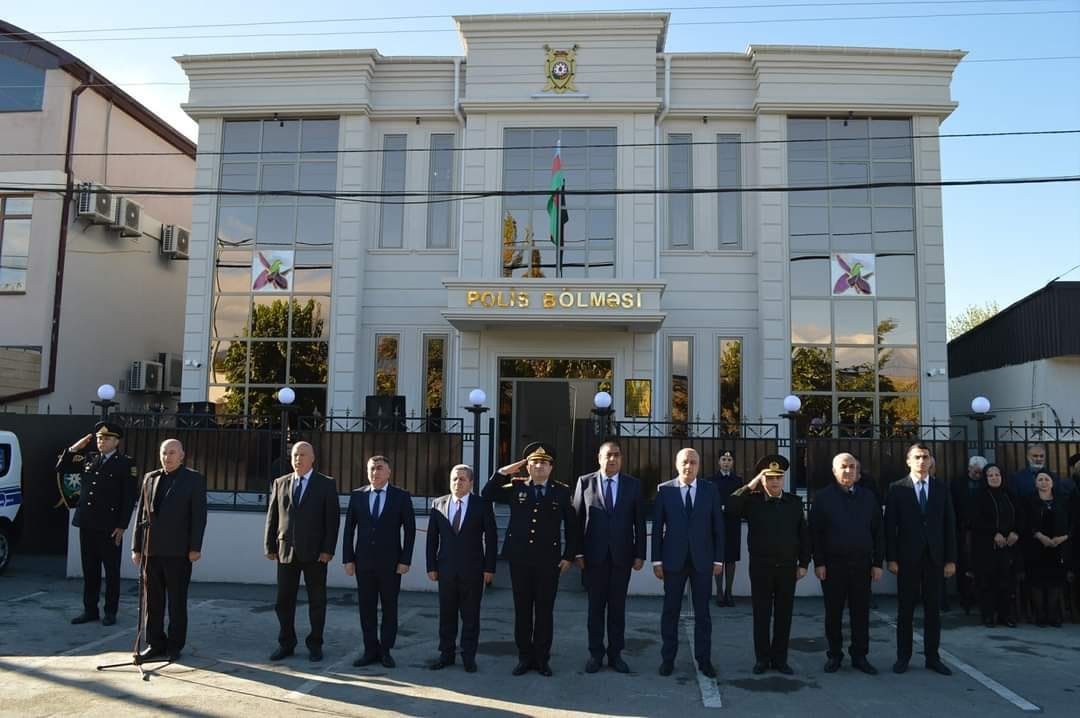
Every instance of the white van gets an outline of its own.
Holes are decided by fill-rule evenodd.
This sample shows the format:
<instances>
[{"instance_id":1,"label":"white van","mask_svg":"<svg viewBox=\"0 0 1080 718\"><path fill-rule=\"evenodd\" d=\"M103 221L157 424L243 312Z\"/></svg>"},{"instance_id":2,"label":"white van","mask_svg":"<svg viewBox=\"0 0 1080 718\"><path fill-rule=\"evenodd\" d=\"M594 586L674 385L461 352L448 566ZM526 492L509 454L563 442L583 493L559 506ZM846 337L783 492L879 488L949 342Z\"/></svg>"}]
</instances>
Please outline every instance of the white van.
<instances>
[{"instance_id":1,"label":"white van","mask_svg":"<svg viewBox=\"0 0 1080 718\"><path fill-rule=\"evenodd\" d=\"M0 430L0 575L4 572L11 558L14 535L14 523L22 504L22 487L21 483L22 465L20 446L15 433Z\"/></svg>"}]
</instances>

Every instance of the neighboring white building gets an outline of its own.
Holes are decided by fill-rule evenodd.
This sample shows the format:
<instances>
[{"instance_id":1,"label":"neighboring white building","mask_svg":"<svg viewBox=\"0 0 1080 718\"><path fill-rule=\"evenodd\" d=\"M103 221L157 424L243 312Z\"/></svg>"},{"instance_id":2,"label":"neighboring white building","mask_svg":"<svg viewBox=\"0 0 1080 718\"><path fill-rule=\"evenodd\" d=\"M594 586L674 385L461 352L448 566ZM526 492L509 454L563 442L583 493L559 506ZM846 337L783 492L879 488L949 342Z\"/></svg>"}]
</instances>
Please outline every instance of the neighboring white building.
<instances>
[{"instance_id":1,"label":"neighboring white building","mask_svg":"<svg viewBox=\"0 0 1080 718\"><path fill-rule=\"evenodd\" d=\"M79 186L85 182L115 188L190 187L194 173L195 144L84 63L59 48L15 26L0 21L0 373L0 411L91 413L97 387L107 382L121 389L116 398L122 409L140 410L173 403L175 391L129 391L133 361L142 362L138 378L154 380L160 353L177 357L157 378L179 380L187 265L162 251L163 225L189 226L192 206L189 197L99 194L85 197L101 212L81 212ZM109 227L106 215L114 217L118 208L127 222L123 230ZM75 189L66 203L64 190L70 182Z\"/></svg>"},{"instance_id":2,"label":"neighboring white building","mask_svg":"<svg viewBox=\"0 0 1080 718\"><path fill-rule=\"evenodd\" d=\"M1055 281L1020 300L950 342L948 346L950 370L949 387L955 422L975 424L969 419L971 402L977 395L990 399L992 419L988 426L1031 427L1032 431L1025 433L1005 432L1000 438L1004 441L1022 441L1035 438L1034 427L1047 426L1052 430L1040 438L1045 441L1057 435L1053 427L1075 427L1080 417L1080 282ZM1064 460L1068 447L1062 447L1061 462L1051 464L1056 470L1067 471ZM1076 441L1080 427L1060 439ZM995 439L988 427L987 440Z\"/></svg>"},{"instance_id":3,"label":"neighboring white building","mask_svg":"<svg viewBox=\"0 0 1080 718\"><path fill-rule=\"evenodd\" d=\"M214 401L230 412L267 411L277 386L290 383L306 413L361 414L370 395L404 395L407 414L460 416L471 389L483 388L498 420L498 462L535 437L569 446L599 387L612 391L616 417L775 422L787 393L803 397L803 419L842 423L949 421L941 190L933 186L783 192L771 188L940 180L939 127L955 108L949 84L963 51L753 45L743 53L667 53L667 13L599 13L457 17L464 53L462 57L387 57L372 49L177 57L191 84L186 112L199 123L197 189L407 193L476 192L462 201L424 203L424 196L401 196L398 201L245 195L197 197L194 202L183 357L183 401ZM488 191L547 190L558 143L568 192L563 277L557 277L544 195L479 196ZM841 262L869 283L838 292ZM766 191L653 194L671 189L760 188ZM529 277L535 248L543 278Z\"/></svg>"}]
</instances>

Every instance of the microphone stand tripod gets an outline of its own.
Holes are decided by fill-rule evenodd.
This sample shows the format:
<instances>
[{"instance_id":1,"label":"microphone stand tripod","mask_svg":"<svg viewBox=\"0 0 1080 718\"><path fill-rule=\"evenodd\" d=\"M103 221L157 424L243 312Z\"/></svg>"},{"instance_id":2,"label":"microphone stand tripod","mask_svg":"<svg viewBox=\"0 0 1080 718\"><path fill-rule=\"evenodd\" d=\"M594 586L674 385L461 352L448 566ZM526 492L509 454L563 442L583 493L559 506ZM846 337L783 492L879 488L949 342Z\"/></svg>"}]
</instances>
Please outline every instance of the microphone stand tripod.
<instances>
[{"instance_id":1,"label":"microphone stand tripod","mask_svg":"<svg viewBox=\"0 0 1080 718\"><path fill-rule=\"evenodd\" d=\"M148 552L150 544L152 507L148 502L149 495L148 483L144 483L142 490L140 510L137 515L136 530L143 530L143 537L141 557L138 575L138 590L139 600L138 619L132 657L130 661L96 666L96 670L101 671L108 669L131 666L136 666L143 681L149 681L151 674L143 667L145 663L161 663L167 665L173 661L167 657L141 661L139 655L141 651L147 617L147 594L146 579L148 559Z\"/></svg>"}]
</instances>

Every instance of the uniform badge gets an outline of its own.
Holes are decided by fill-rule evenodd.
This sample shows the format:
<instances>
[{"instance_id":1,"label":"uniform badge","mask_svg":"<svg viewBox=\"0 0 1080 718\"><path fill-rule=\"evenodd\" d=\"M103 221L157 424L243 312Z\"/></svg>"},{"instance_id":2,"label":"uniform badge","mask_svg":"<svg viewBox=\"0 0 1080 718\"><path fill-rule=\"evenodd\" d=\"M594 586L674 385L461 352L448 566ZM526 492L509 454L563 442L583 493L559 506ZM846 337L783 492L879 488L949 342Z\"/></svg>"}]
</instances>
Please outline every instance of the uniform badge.
<instances>
[{"instance_id":1,"label":"uniform badge","mask_svg":"<svg viewBox=\"0 0 1080 718\"><path fill-rule=\"evenodd\" d=\"M543 89L544 92L554 92L560 94L567 92L578 92L574 82L574 77L576 69L576 50L579 46L575 44L568 50L556 50L547 45L543 45L546 53L545 67L546 83Z\"/></svg>"},{"instance_id":2,"label":"uniform badge","mask_svg":"<svg viewBox=\"0 0 1080 718\"><path fill-rule=\"evenodd\" d=\"M518 491L517 500L519 504L524 504L527 500L527 493Z\"/></svg>"}]
</instances>

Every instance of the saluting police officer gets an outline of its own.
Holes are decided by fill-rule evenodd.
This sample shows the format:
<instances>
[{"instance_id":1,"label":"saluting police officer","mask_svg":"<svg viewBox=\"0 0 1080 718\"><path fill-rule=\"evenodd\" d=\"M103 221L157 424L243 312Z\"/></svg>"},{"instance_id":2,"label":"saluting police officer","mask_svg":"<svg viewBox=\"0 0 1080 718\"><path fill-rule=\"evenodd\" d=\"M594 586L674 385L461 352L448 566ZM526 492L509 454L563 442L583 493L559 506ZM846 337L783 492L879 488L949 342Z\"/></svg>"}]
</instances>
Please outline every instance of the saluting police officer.
<instances>
[{"instance_id":1,"label":"saluting police officer","mask_svg":"<svg viewBox=\"0 0 1080 718\"><path fill-rule=\"evenodd\" d=\"M729 510L733 518L746 518L748 525L749 574L751 583L755 660L753 674L762 674L771 667L787 676L794 673L787 660L796 581L805 577L810 560L810 542L801 499L797 496L783 491L784 475L790 463L784 456L774 454L762 458L755 467L758 473L750 483L736 490L729 499Z\"/></svg>"},{"instance_id":2,"label":"saluting police officer","mask_svg":"<svg viewBox=\"0 0 1080 718\"><path fill-rule=\"evenodd\" d=\"M510 505L510 521L504 542L503 554L509 561L515 613L515 639L520 659L512 674L519 677L534 668L543 676L553 675L549 663L553 634L553 612L560 574L568 569L575 555L576 517L572 507L570 490L565 484L549 479L555 458L543 442L535 442L524 447L524 459L502 467L490 477L481 494L487 501ZM513 476L523 467L527 468L528 478Z\"/></svg>"},{"instance_id":3,"label":"saluting police officer","mask_svg":"<svg viewBox=\"0 0 1080 718\"><path fill-rule=\"evenodd\" d=\"M120 425L104 420L95 425L94 432L83 437L60 454L57 465L57 472L81 474L81 490L72 523L79 530L81 563L84 577L83 612L71 620L71 624L80 624L98 620L102 566L106 577L106 595L102 625L115 625L119 601L121 546L124 532L128 526L137 496L137 471L131 458L119 452L118 446L123 433ZM92 441L96 441L96 451L87 449Z\"/></svg>"}]
</instances>

